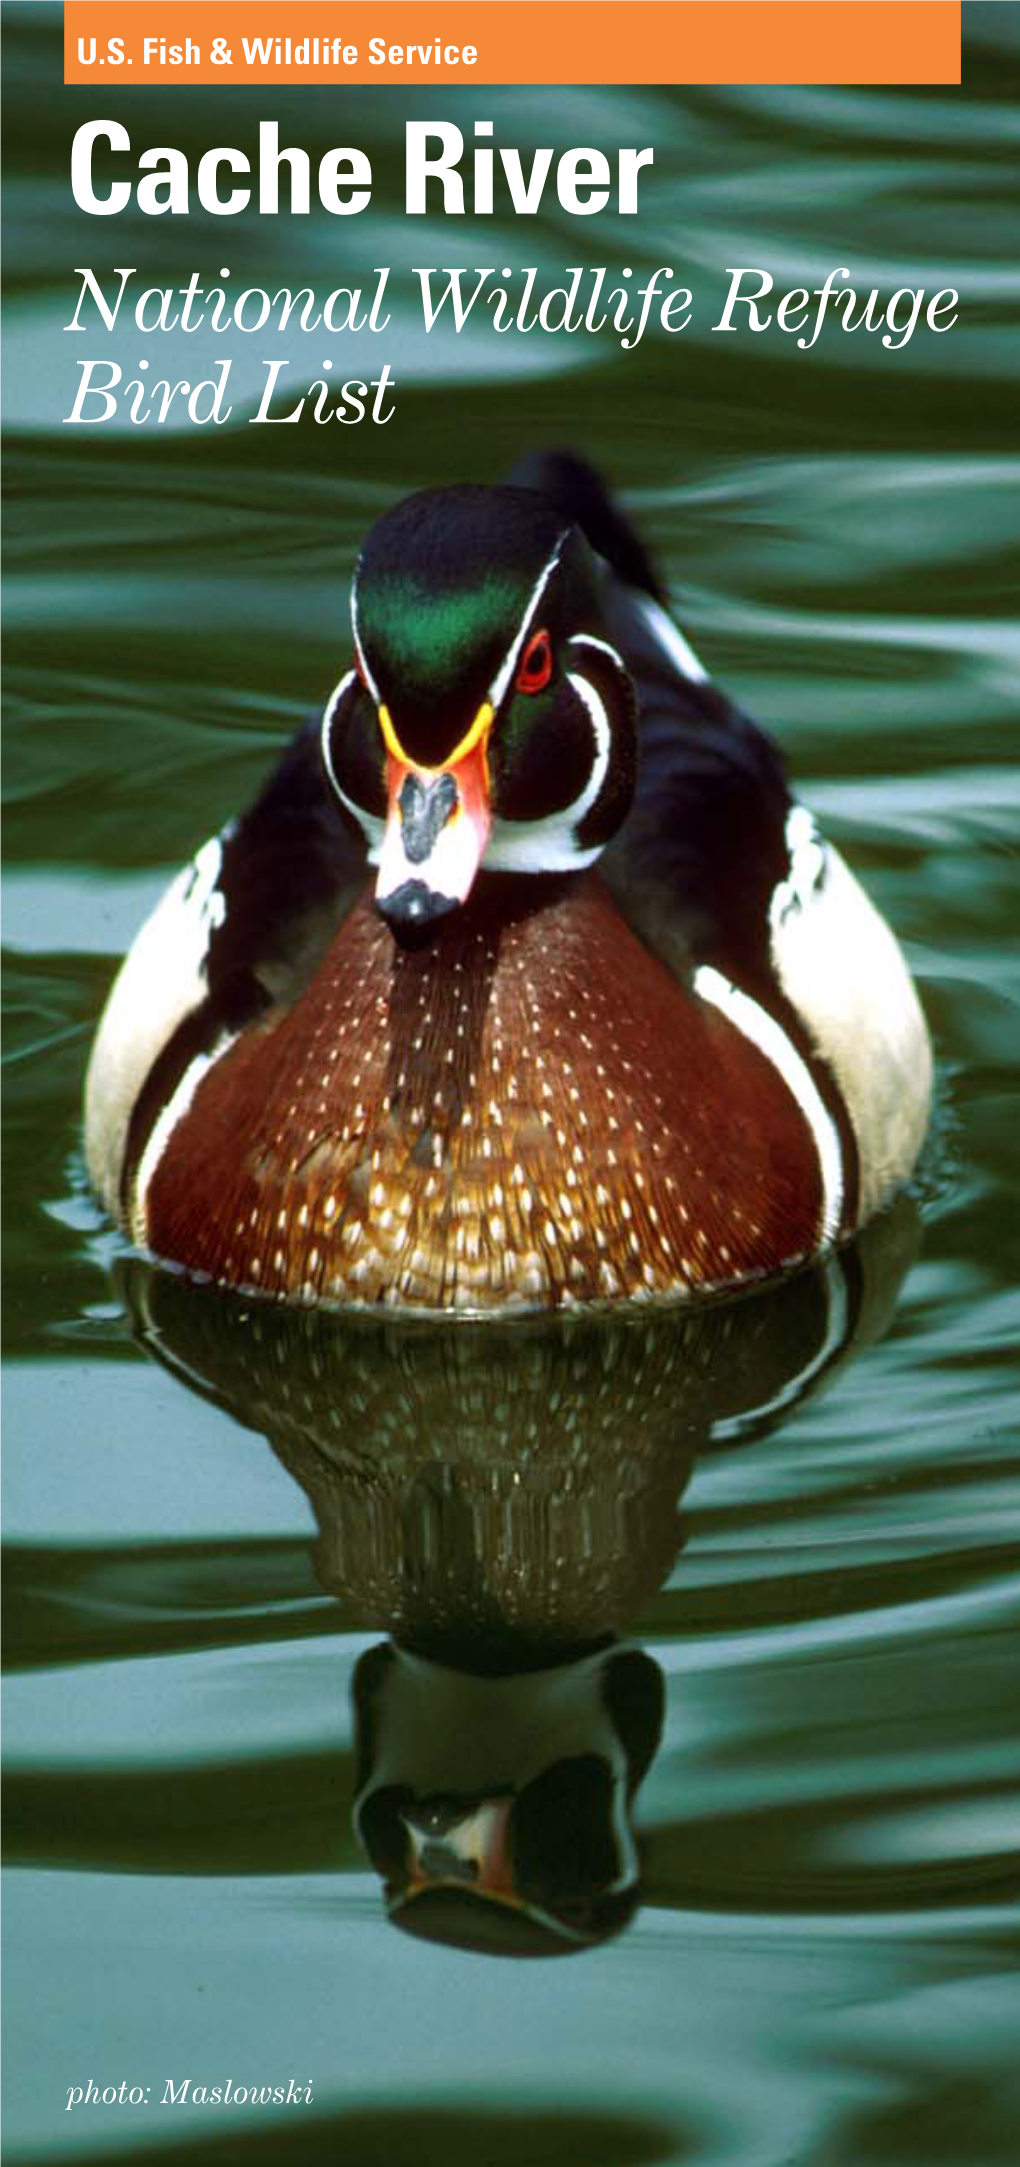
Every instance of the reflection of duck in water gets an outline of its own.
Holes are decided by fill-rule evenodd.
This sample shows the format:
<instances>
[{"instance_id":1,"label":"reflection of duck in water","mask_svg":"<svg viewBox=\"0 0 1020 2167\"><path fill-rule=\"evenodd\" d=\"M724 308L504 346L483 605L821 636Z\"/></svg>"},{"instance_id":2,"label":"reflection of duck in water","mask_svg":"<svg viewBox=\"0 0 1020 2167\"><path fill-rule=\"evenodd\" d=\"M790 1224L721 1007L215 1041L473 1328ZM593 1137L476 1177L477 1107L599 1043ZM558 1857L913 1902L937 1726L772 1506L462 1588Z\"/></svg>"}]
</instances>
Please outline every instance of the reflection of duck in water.
<instances>
[{"instance_id":1,"label":"reflection of duck in water","mask_svg":"<svg viewBox=\"0 0 1020 2167\"><path fill-rule=\"evenodd\" d=\"M431 490L395 507L369 535L352 584L353 657L318 727L300 732L253 808L202 850L140 934L109 1000L87 1080L87 1147L93 1182L138 1243L216 1280L303 1302L487 1311L682 1297L771 1275L825 1249L867 1219L911 1169L925 1128L931 1076L927 1034L895 940L805 811L790 801L776 750L709 682L664 611L645 553L585 468L552 458L522 471L523 488Z\"/></svg>"},{"instance_id":2,"label":"reflection of duck in water","mask_svg":"<svg viewBox=\"0 0 1020 2167\"><path fill-rule=\"evenodd\" d=\"M358 1765L355 1819L358 1834L384 1885L391 1918L414 1933L505 1953L559 1953L607 1938L626 1924L638 1902L640 1869L630 1809L662 1731L663 1689L660 1668L640 1650L616 1648L530 1673L483 1677L440 1666L384 1643L360 1659L354 1686Z\"/></svg>"},{"instance_id":3,"label":"reflection of duck in water","mask_svg":"<svg viewBox=\"0 0 1020 2167\"><path fill-rule=\"evenodd\" d=\"M626 1629L666 1579L681 1543L679 1500L696 1453L767 1431L885 1329L916 1242L916 1212L906 1197L845 1249L800 1275L737 1301L634 1314L441 1323L287 1309L192 1284L179 1274L127 1259L118 1267L139 1338L169 1370L263 1435L311 1500L318 1525L316 1575L358 1629L387 1631L435 1662L456 1664L468 1646L473 1667L489 1671L557 1662Z\"/></svg>"},{"instance_id":4,"label":"reflection of duck in water","mask_svg":"<svg viewBox=\"0 0 1020 2167\"><path fill-rule=\"evenodd\" d=\"M652 1601L682 1545L680 1502L695 1451L767 1429L885 1326L914 1245L915 1217L906 1199L852 1244L807 1273L737 1302L634 1315L419 1325L254 1304L135 1261L120 1268L140 1337L175 1374L263 1433L311 1500L318 1524L315 1569L351 1629L390 1632L398 1644L363 1656L356 1678L357 1824L394 1918L417 1932L489 1949L581 1948L623 1927L639 1899L639 1863L630 1810L658 1738L662 1688L653 1663L612 1643Z\"/></svg>"}]
</instances>

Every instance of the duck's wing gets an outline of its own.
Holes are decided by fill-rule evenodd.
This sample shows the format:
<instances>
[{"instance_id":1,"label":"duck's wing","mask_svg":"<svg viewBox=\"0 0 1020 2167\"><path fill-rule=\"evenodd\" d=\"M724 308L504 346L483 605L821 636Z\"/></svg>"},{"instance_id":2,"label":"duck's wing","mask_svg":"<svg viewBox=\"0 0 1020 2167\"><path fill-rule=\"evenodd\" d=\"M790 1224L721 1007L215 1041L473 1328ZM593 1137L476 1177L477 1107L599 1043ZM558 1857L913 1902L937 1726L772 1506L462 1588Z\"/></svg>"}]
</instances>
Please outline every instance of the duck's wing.
<instances>
[{"instance_id":1,"label":"duck's wing","mask_svg":"<svg viewBox=\"0 0 1020 2167\"><path fill-rule=\"evenodd\" d=\"M126 1216L125 1187L162 1113L225 1044L261 1015L291 1003L307 983L367 874L365 846L360 833L349 828L329 788L320 756L320 722L312 720L299 730L249 809L206 843L171 885L139 932L114 983L91 1055L85 1094L86 1154L92 1181L114 1216Z\"/></svg>"},{"instance_id":2,"label":"duck's wing","mask_svg":"<svg viewBox=\"0 0 1020 2167\"><path fill-rule=\"evenodd\" d=\"M208 947L206 970L210 999L223 1006L289 1004L315 970L333 933L367 876L366 846L360 830L345 818L326 777L321 752L321 721L313 717L297 732L249 809L222 832L215 893L220 900Z\"/></svg>"},{"instance_id":3,"label":"duck's wing","mask_svg":"<svg viewBox=\"0 0 1020 2167\"><path fill-rule=\"evenodd\" d=\"M769 909L777 887L791 872L788 820L792 809L781 756L771 739L713 684L668 611L664 588L643 545L592 469L569 453L539 453L521 463L511 479L550 496L566 518L581 526L602 562L604 623L608 635L624 659L638 692L641 720L639 772L633 810L599 865L626 915L649 944L680 972L709 962L750 988L770 982Z\"/></svg>"},{"instance_id":4,"label":"duck's wing","mask_svg":"<svg viewBox=\"0 0 1020 2167\"><path fill-rule=\"evenodd\" d=\"M607 856L606 875L629 916L639 918L646 937L676 964L678 939L684 942L692 967L709 962L752 991L772 982L770 913L777 890L791 873L790 798L781 754L769 736L710 681L662 605L625 587L610 573L607 582L607 619L611 638L624 656L637 687L641 718L638 781L631 813Z\"/></svg>"}]
</instances>

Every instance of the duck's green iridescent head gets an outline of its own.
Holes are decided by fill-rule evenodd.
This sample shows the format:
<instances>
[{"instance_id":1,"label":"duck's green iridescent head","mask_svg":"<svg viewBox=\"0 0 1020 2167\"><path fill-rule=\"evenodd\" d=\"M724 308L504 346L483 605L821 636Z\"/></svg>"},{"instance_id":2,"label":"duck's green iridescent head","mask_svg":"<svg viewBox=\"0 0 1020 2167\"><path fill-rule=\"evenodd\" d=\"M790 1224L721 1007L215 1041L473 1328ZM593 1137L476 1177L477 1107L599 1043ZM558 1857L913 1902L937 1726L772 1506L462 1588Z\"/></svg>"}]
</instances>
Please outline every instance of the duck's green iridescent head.
<instances>
[{"instance_id":1,"label":"duck's green iridescent head","mask_svg":"<svg viewBox=\"0 0 1020 2167\"><path fill-rule=\"evenodd\" d=\"M343 806L363 829L377 873L378 906L397 932L423 927L465 902L479 869L529 874L569 872L591 864L622 822L634 788L635 698L625 667L602 630L597 565L586 539L540 495L527 489L463 487L422 491L389 511L368 535L352 583L351 606L355 661L326 705L322 749L328 775Z\"/></svg>"}]
</instances>

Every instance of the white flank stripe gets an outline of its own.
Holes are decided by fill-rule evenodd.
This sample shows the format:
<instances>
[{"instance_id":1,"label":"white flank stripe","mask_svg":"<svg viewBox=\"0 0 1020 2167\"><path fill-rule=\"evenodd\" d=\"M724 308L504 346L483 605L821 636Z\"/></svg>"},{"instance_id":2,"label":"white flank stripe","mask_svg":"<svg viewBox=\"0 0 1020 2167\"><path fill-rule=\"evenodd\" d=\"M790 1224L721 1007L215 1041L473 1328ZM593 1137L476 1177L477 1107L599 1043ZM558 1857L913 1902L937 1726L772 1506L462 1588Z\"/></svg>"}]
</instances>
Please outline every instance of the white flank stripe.
<instances>
[{"instance_id":1,"label":"white flank stripe","mask_svg":"<svg viewBox=\"0 0 1020 2167\"><path fill-rule=\"evenodd\" d=\"M154 1125L143 1151L133 1182L129 1218L132 1239L140 1246L148 1246L147 1192L171 1133L187 1112L203 1078L237 1040L239 1033L224 1033L210 1052L196 1056L185 1070L173 1094Z\"/></svg>"},{"instance_id":2,"label":"white flank stripe","mask_svg":"<svg viewBox=\"0 0 1020 2167\"><path fill-rule=\"evenodd\" d=\"M356 678L357 672L350 669L341 680L327 702L321 728L321 751L326 774L336 795L359 825L369 847L369 863L377 864L385 833L385 823L383 819L368 812L349 797L340 786L332 763L329 739L334 712L339 702Z\"/></svg>"},{"instance_id":3,"label":"white flank stripe","mask_svg":"<svg viewBox=\"0 0 1020 2167\"><path fill-rule=\"evenodd\" d=\"M89 1061L85 1092L86 1155L90 1176L112 1217L121 1219L121 1177L132 1108L153 1065L179 1025L204 1001L208 992L207 966L211 935L225 922L226 900L220 885L224 843L235 831L229 822L220 835L209 840L174 880L136 936L111 990Z\"/></svg>"},{"instance_id":4,"label":"white flank stripe","mask_svg":"<svg viewBox=\"0 0 1020 2167\"><path fill-rule=\"evenodd\" d=\"M650 597L638 596L636 600L650 632L681 674L691 681L702 683L708 681L708 674L689 644L663 608Z\"/></svg>"},{"instance_id":5,"label":"white flank stripe","mask_svg":"<svg viewBox=\"0 0 1020 2167\"><path fill-rule=\"evenodd\" d=\"M819 1240L832 1241L838 1230L843 1198L842 1156L838 1133L806 1065L780 1026L768 1012L711 966L701 966L694 975L694 988L698 995L719 1009L769 1060L782 1077L809 1124L817 1148L822 1188L822 1209Z\"/></svg>"}]
</instances>

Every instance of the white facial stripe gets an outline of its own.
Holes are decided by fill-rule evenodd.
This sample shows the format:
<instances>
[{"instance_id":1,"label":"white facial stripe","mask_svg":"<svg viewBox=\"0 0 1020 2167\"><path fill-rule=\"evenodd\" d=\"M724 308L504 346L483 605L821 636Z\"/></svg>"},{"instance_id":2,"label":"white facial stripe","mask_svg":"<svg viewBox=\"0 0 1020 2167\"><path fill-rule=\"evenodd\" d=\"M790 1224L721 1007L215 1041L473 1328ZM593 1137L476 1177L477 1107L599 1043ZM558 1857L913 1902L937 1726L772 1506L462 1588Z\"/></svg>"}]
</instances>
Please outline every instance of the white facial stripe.
<instances>
[{"instance_id":1,"label":"white facial stripe","mask_svg":"<svg viewBox=\"0 0 1020 2167\"><path fill-rule=\"evenodd\" d=\"M529 627L550 578L558 562L569 530L564 530L558 539L554 550L543 569L527 602L518 633L489 689L487 696L497 714L521 654Z\"/></svg>"},{"instance_id":2,"label":"white facial stripe","mask_svg":"<svg viewBox=\"0 0 1020 2167\"><path fill-rule=\"evenodd\" d=\"M831 1241L838 1231L843 1198L842 1152L837 1131L804 1061L778 1023L768 1012L711 966L702 966L696 971L693 982L696 993L724 1013L740 1032L758 1047L782 1077L810 1127L818 1155L822 1190L822 1205L819 1240Z\"/></svg>"},{"instance_id":3,"label":"white facial stripe","mask_svg":"<svg viewBox=\"0 0 1020 2167\"><path fill-rule=\"evenodd\" d=\"M580 633L572 635L569 643L571 647L581 645L589 647L607 656L625 673L626 668L621 655L611 644L599 637L589 634Z\"/></svg>"},{"instance_id":4,"label":"white facial stripe","mask_svg":"<svg viewBox=\"0 0 1020 2167\"><path fill-rule=\"evenodd\" d=\"M683 676L694 682L703 683L708 681L708 674L689 644L663 608L650 596L637 596L636 600L648 628L656 642Z\"/></svg>"},{"instance_id":5,"label":"white facial stripe","mask_svg":"<svg viewBox=\"0 0 1020 2167\"><path fill-rule=\"evenodd\" d=\"M330 746L330 729L337 706L357 678L357 672L352 668L342 678L327 702L321 728L321 747L324 766L330 783L337 797L359 825L369 847L369 863L377 864L385 831L385 819L368 812L349 797L340 786L332 761Z\"/></svg>"},{"instance_id":6,"label":"white facial stripe","mask_svg":"<svg viewBox=\"0 0 1020 2167\"><path fill-rule=\"evenodd\" d=\"M210 1052L197 1055L186 1068L171 1097L152 1128L133 1179L130 1207L130 1234L139 1246L147 1246L149 1242L147 1202L148 1190L172 1132L186 1113L203 1078L237 1040L239 1033L224 1033Z\"/></svg>"},{"instance_id":7,"label":"white facial stripe","mask_svg":"<svg viewBox=\"0 0 1020 2167\"><path fill-rule=\"evenodd\" d=\"M601 793L608 770L611 746L611 732L605 705L597 692L587 679L577 673L569 672L568 682L587 708L592 722L595 744L595 758L589 782L574 802L560 817L574 828L578 827Z\"/></svg>"},{"instance_id":8,"label":"white facial stripe","mask_svg":"<svg viewBox=\"0 0 1020 2167\"><path fill-rule=\"evenodd\" d=\"M601 854L602 844L583 849L576 841L576 830L599 797L607 775L611 748L611 732L606 708L594 687L577 673L568 673L568 681L586 707L592 722L595 755L589 779L573 803L554 814L536 820L516 822L495 821L484 861L489 870L511 872L565 872L582 870L592 865Z\"/></svg>"},{"instance_id":9,"label":"white facial stripe","mask_svg":"<svg viewBox=\"0 0 1020 2167\"><path fill-rule=\"evenodd\" d=\"M343 676L330 695L323 713L322 730L322 748L324 763L334 788L338 789L335 773L332 766L329 747L329 732L335 712L341 700L356 680L357 672L352 667Z\"/></svg>"},{"instance_id":10,"label":"white facial stripe","mask_svg":"<svg viewBox=\"0 0 1020 2167\"><path fill-rule=\"evenodd\" d=\"M351 614L352 632L357 658L367 686L378 708L380 702L380 694L375 680L369 668L361 640L358 619L358 585L359 567L356 566L352 580L351 593Z\"/></svg>"}]
</instances>

